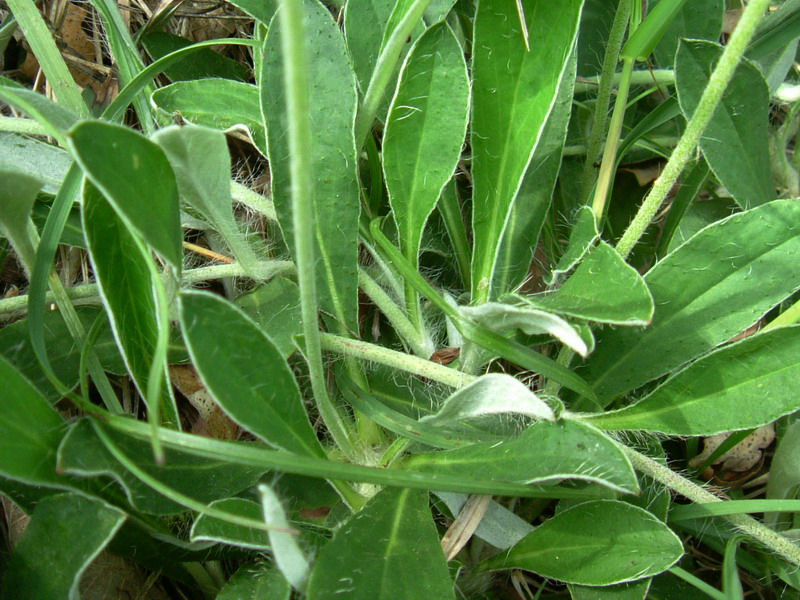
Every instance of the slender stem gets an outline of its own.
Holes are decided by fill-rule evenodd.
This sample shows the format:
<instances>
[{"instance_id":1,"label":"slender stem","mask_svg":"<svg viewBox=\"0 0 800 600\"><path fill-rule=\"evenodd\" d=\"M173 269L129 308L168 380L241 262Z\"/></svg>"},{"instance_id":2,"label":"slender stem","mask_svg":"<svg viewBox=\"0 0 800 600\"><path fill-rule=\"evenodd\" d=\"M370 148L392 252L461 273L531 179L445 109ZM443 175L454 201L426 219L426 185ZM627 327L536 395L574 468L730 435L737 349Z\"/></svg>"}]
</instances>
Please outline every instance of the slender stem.
<instances>
[{"instance_id":1,"label":"slender stem","mask_svg":"<svg viewBox=\"0 0 800 600\"><path fill-rule=\"evenodd\" d=\"M46 136L49 132L44 127L35 120L30 118L12 117L6 117L4 116L0 118L0 131L17 133L22 134Z\"/></svg>"},{"instance_id":2,"label":"slender stem","mask_svg":"<svg viewBox=\"0 0 800 600\"><path fill-rule=\"evenodd\" d=\"M396 331L411 347L415 355L425 358L431 355L433 350L429 348L418 331L402 310L389 296L363 269L359 269L359 285L389 321Z\"/></svg>"},{"instance_id":3,"label":"slender stem","mask_svg":"<svg viewBox=\"0 0 800 600\"><path fill-rule=\"evenodd\" d=\"M587 154L582 177L583 181L581 198L588 198L594 183L594 164L599 155L603 134L607 125L612 88L615 78L615 72L631 11L632 2L628 0L622 0L618 5L609 35L601 72L591 132L587 142ZM629 82L633 74L629 73Z\"/></svg>"},{"instance_id":4,"label":"slender stem","mask_svg":"<svg viewBox=\"0 0 800 600\"><path fill-rule=\"evenodd\" d=\"M634 61L629 59L624 62L617 95L607 137L593 202L593 209L597 222L600 223L604 215L606 202L611 186L612 179L616 169L616 157L626 108L631 75Z\"/></svg>"},{"instance_id":5,"label":"slender stem","mask_svg":"<svg viewBox=\"0 0 800 600\"><path fill-rule=\"evenodd\" d=\"M460 388L474 381L477 377L426 360L380 346L357 340L350 339L322 332L321 337L322 347L326 350L385 365L442 383L455 388Z\"/></svg>"},{"instance_id":6,"label":"slender stem","mask_svg":"<svg viewBox=\"0 0 800 600\"><path fill-rule=\"evenodd\" d=\"M355 136L357 148L362 147L375 119L387 86L391 80L396 65L409 36L420 20L430 0L414 0L384 43L374 69L361 106L356 119L355 130Z\"/></svg>"},{"instance_id":7,"label":"slender stem","mask_svg":"<svg viewBox=\"0 0 800 600\"><path fill-rule=\"evenodd\" d=\"M704 90L698 105L672 155L617 245L617 250L626 258L647 228L688 162L692 159L702 134L712 117L762 17L770 4L769 0L752 0L746 6L737 25Z\"/></svg>"},{"instance_id":8,"label":"slender stem","mask_svg":"<svg viewBox=\"0 0 800 600\"><path fill-rule=\"evenodd\" d=\"M245 269L237 263L233 264L217 265L184 271L182 275L182 283L189 284L231 277L246 276ZM259 262L259 273L260 279L264 280L280 275L294 272L294 265L291 261L274 260ZM66 297L73 302L91 300L95 303L101 303L97 284L87 284L66 288ZM0 300L0 319L18 316L26 311L28 300L27 294ZM51 303L55 301L55 296L49 291L45 296L46 303Z\"/></svg>"},{"instance_id":9,"label":"slender stem","mask_svg":"<svg viewBox=\"0 0 800 600\"><path fill-rule=\"evenodd\" d=\"M650 85L655 85L659 86L672 85L675 83L675 72L670 69L656 69L652 70L636 70L632 72L630 80L631 86ZM600 76L588 77L579 77L576 82L574 92L575 95L590 92L594 90L598 90L602 77L602 73ZM614 73L610 82L612 88L618 85L621 77L621 73Z\"/></svg>"},{"instance_id":10,"label":"slender stem","mask_svg":"<svg viewBox=\"0 0 800 600\"><path fill-rule=\"evenodd\" d=\"M725 501L710 492L654 460L620 443L619 446L631 462L635 469L655 479L686 498L696 503L716 503ZM744 514L723 515L723 517L751 538L762 544L792 564L800 567L800 546L754 519Z\"/></svg>"},{"instance_id":11,"label":"slender stem","mask_svg":"<svg viewBox=\"0 0 800 600\"><path fill-rule=\"evenodd\" d=\"M279 19L281 35L281 45L284 62L284 75L290 156L291 191L295 252L305 344L305 357L308 363L312 390L321 416L331 436L344 455L353 460L357 454L351 439L351 430L330 399L326 383L321 350L315 275L314 218L314 187L308 74L304 22L305 18L302 0L280 0L279 5Z\"/></svg>"},{"instance_id":12,"label":"slender stem","mask_svg":"<svg viewBox=\"0 0 800 600\"><path fill-rule=\"evenodd\" d=\"M272 201L257 193L246 186L235 181L231 181L231 192L233 200L256 211L269 220L274 222L278 221L274 205Z\"/></svg>"}]
</instances>

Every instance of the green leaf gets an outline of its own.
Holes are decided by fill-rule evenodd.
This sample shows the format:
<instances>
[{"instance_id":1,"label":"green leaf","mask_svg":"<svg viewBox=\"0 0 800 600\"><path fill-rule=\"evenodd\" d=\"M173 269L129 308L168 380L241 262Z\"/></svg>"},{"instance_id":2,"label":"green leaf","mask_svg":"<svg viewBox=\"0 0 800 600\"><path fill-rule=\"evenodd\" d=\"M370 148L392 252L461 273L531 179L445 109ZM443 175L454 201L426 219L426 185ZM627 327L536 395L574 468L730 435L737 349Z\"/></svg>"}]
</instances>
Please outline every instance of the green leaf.
<instances>
[{"instance_id":1,"label":"green leaf","mask_svg":"<svg viewBox=\"0 0 800 600\"><path fill-rule=\"evenodd\" d=\"M275 12L276 8L275 0L228 0L229 3L239 8L265 25L269 24Z\"/></svg>"},{"instance_id":2,"label":"green leaf","mask_svg":"<svg viewBox=\"0 0 800 600\"><path fill-rule=\"evenodd\" d=\"M222 543L255 550L268 550L270 546L269 536L266 531L253 529L221 520L202 513L195 521L192 527L190 538L193 542L202 541L209 541ZM227 498L213 502L210 506L244 517L255 520L263 519L262 507L257 503L243 498Z\"/></svg>"},{"instance_id":3,"label":"green leaf","mask_svg":"<svg viewBox=\"0 0 800 600\"><path fill-rule=\"evenodd\" d=\"M138 390L149 404L151 411L156 400L149 398L148 387L152 374L151 369L155 359L160 332L154 286L164 284L153 277L154 265L147 266L153 259L96 187L87 180L84 184L82 211L83 225L95 276L116 339L127 368ZM174 424L179 423L171 387L164 376L161 388L166 410L163 419Z\"/></svg>"},{"instance_id":4,"label":"green leaf","mask_svg":"<svg viewBox=\"0 0 800 600\"><path fill-rule=\"evenodd\" d=\"M637 580L663 572L675 563L683 553L681 541L666 525L645 510L626 503L612 500L599 500L582 503L561 512L538 527L520 542L505 553L484 561L481 566L484 570L525 569L546 577L574 584L602 586Z\"/></svg>"},{"instance_id":5,"label":"green leaf","mask_svg":"<svg viewBox=\"0 0 800 600\"><path fill-rule=\"evenodd\" d=\"M241 233L233 214L231 192L231 160L225 135L221 131L200 126L187 125L162 128L152 138L164 151L173 169L180 197L203 216L220 235L249 275L253 277L257 268L258 258Z\"/></svg>"},{"instance_id":6,"label":"green leaf","mask_svg":"<svg viewBox=\"0 0 800 600\"><path fill-rule=\"evenodd\" d=\"M640 402L625 408L589 417L591 423L605 430L641 429L682 436L711 435L725 432L755 428L773 421L782 416L800 409L800 399L793 384L800 378L800 326L788 326L751 336L739 342L715 351L693 363L660 386Z\"/></svg>"},{"instance_id":7,"label":"green leaf","mask_svg":"<svg viewBox=\"0 0 800 600\"><path fill-rule=\"evenodd\" d=\"M79 599L78 585L81 576L92 561L110 541L125 520L125 514L113 507L96 500L78 494L61 494L46 498L39 502L26 529L24 536L16 548L7 568L0 596L3 600Z\"/></svg>"},{"instance_id":8,"label":"green leaf","mask_svg":"<svg viewBox=\"0 0 800 600\"><path fill-rule=\"evenodd\" d=\"M0 132L0 169L26 174L42 182L42 191L55 196L72 161L71 157L64 151L55 146L30 138L7 132Z\"/></svg>"},{"instance_id":9,"label":"green leaf","mask_svg":"<svg viewBox=\"0 0 800 600\"><path fill-rule=\"evenodd\" d=\"M205 503L229 497L255 484L264 471L257 468L233 464L222 460L211 460L167 449L165 466L155 465L150 444L120 434L109 428L106 433L121 450L141 468L167 486L198 501ZM58 471L81 477L109 476L122 486L128 499L136 509L148 514L167 515L186 512L186 508L152 489L132 474L109 453L89 422L84 420L77 423L70 428L58 450Z\"/></svg>"},{"instance_id":10,"label":"green leaf","mask_svg":"<svg viewBox=\"0 0 800 600\"><path fill-rule=\"evenodd\" d=\"M4 77L0 77L0 100L25 113L47 129L49 134L57 140L60 145L64 145L64 134L79 120L78 116L60 104L57 104L43 95L28 89L13 81Z\"/></svg>"},{"instance_id":11,"label":"green leaf","mask_svg":"<svg viewBox=\"0 0 800 600\"><path fill-rule=\"evenodd\" d=\"M256 322L259 326L271 339L284 358L288 358L297 349L293 337L302 334L302 326L299 291L297 284L290 280L283 277L276 277L268 282L237 298L234 303L246 314Z\"/></svg>"},{"instance_id":12,"label":"green leaf","mask_svg":"<svg viewBox=\"0 0 800 600\"><path fill-rule=\"evenodd\" d=\"M361 93L365 92L370 81L380 51L385 29L396 0L350 0L345 4L344 15L344 27L345 37Z\"/></svg>"},{"instance_id":13,"label":"green leaf","mask_svg":"<svg viewBox=\"0 0 800 600\"><path fill-rule=\"evenodd\" d=\"M794 422L781 436L772 459L766 493L767 499L777 499L796 498L797 490L800 485L800 422ZM780 515L765 515L765 520L771 527L776 528L780 520ZM781 524L781 530L787 526L787 520Z\"/></svg>"},{"instance_id":14,"label":"green leaf","mask_svg":"<svg viewBox=\"0 0 800 600\"><path fill-rule=\"evenodd\" d=\"M317 289L321 308L334 316L342 330L358 331L357 321L359 186L357 179L357 156L353 131L357 99L355 79L341 34L329 11L314 0L307 3L305 11L306 45L314 50L308 56L308 74L311 129L315 133L312 140L314 188ZM279 222L290 250L294 250L289 171L288 127L283 93L284 83L280 44L280 27L277 21L270 26L264 47L264 58L259 79L262 107L268 139L273 197Z\"/></svg>"},{"instance_id":15,"label":"green leaf","mask_svg":"<svg viewBox=\"0 0 800 600\"><path fill-rule=\"evenodd\" d=\"M307 584L310 568L310 562L300 548L294 532L288 531L290 525L280 500L271 488L265 484L260 484L257 489L261 497L263 519L266 525L270 527L268 534L274 562L287 581L298 591L304 592Z\"/></svg>"},{"instance_id":16,"label":"green leaf","mask_svg":"<svg viewBox=\"0 0 800 600\"><path fill-rule=\"evenodd\" d=\"M70 148L88 178L103 194L128 227L137 233L142 239L171 264L176 271L180 271L182 260L181 234L177 187L171 167L163 151L154 143L132 129L111 123L98 121L83 121L74 127L68 134Z\"/></svg>"},{"instance_id":17,"label":"green leaf","mask_svg":"<svg viewBox=\"0 0 800 600\"><path fill-rule=\"evenodd\" d=\"M800 285L795 265L800 252L800 238L797 234L797 225L800 221L800 202L796 200L779 200L733 216L707 227L658 263L644 276L656 307L651 325L643 329L607 329L599 333L597 347L585 368L579 371L593 386L599 398L608 401L674 369L735 336L750 326L774 306L793 293Z\"/></svg>"},{"instance_id":18,"label":"green leaf","mask_svg":"<svg viewBox=\"0 0 800 600\"><path fill-rule=\"evenodd\" d=\"M653 299L642 276L623 259L615 249L602 241L585 256L576 270L557 291L549 294L526 296L516 296L532 306L559 314L597 322L621 325L648 325L654 313Z\"/></svg>"},{"instance_id":19,"label":"green leaf","mask_svg":"<svg viewBox=\"0 0 800 600\"><path fill-rule=\"evenodd\" d=\"M454 599L453 586L428 505L428 493L400 488L387 488L378 494L338 530L332 540L321 550L311 574L308 590L309 600L338 600L343 597L353 600L409 600L423 598L430 600Z\"/></svg>"},{"instance_id":20,"label":"green leaf","mask_svg":"<svg viewBox=\"0 0 800 600\"><path fill-rule=\"evenodd\" d=\"M247 565L238 569L216 596L216 600L241 600L247 598L262 600L289 600L291 592L291 587L282 575L277 570L265 568L263 564L257 565Z\"/></svg>"},{"instance_id":21,"label":"green leaf","mask_svg":"<svg viewBox=\"0 0 800 600\"><path fill-rule=\"evenodd\" d=\"M661 40L653 51L660 68L671 68L673 64L680 39L706 40L718 41L722 29L725 6L724 0L687 0L668 26Z\"/></svg>"},{"instance_id":22,"label":"green leaf","mask_svg":"<svg viewBox=\"0 0 800 600\"><path fill-rule=\"evenodd\" d=\"M28 175L0 168L0 178L3 182L0 193L0 231L11 243L28 273L33 269L36 250L28 228L32 207L41 186L40 181Z\"/></svg>"},{"instance_id":23,"label":"green leaf","mask_svg":"<svg viewBox=\"0 0 800 600\"><path fill-rule=\"evenodd\" d=\"M776 197L770 166L768 140L770 101L769 89L758 67L744 59L739 65L700 141L700 147L710 167L719 180L728 190L740 206L748 208L764 204ZM688 120L694 113L711 73L723 50L717 43L683 40L680 45L676 57L676 86L681 109Z\"/></svg>"},{"instance_id":24,"label":"green leaf","mask_svg":"<svg viewBox=\"0 0 800 600\"><path fill-rule=\"evenodd\" d=\"M553 108L544 126L540 141L526 170L510 212L500 248L496 269L497 273L493 287L495 294L501 294L518 286L528 277L533 255L538 243L540 233L551 205L554 190L562 159L562 154L572 110L577 52L573 51L568 61L565 74L560 83Z\"/></svg>"},{"instance_id":25,"label":"green leaf","mask_svg":"<svg viewBox=\"0 0 800 600\"><path fill-rule=\"evenodd\" d=\"M444 187L450 179L459 159L467 125L469 98L469 82L462 49L448 25L440 24L429 29L415 44L403 66L396 93L392 101L383 139L383 165L392 213L398 226L400 246L409 262L416 267L423 229Z\"/></svg>"},{"instance_id":26,"label":"green leaf","mask_svg":"<svg viewBox=\"0 0 800 600\"><path fill-rule=\"evenodd\" d=\"M304 408L299 388L287 363L272 341L255 323L232 304L217 296L199 292L184 292L181 296L181 320L185 339L194 364L207 388L219 405L235 422L269 444L292 453L320 457L325 456Z\"/></svg>"},{"instance_id":27,"label":"green leaf","mask_svg":"<svg viewBox=\"0 0 800 600\"><path fill-rule=\"evenodd\" d=\"M582 356L586 356L588 352L588 347L583 339L573 326L559 316L540 310L526 306L515 306L492 302L488 302L478 306L460 307L461 314L495 332L502 334L519 330L529 335L538 335L542 334L551 335Z\"/></svg>"},{"instance_id":28,"label":"green leaf","mask_svg":"<svg viewBox=\"0 0 800 600\"><path fill-rule=\"evenodd\" d=\"M358 481L419 489L524 497L588 498L597 496L596 491L545 486L531 486L497 480L490 474L481 478L475 478L465 474L451 475L431 469L432 473L399 469L380 469L308 456L288 454L282 451L270 450L258 444L229 442L196 436L162 428L159 432L160 439L165 447L181 452L212 459L226 460L230 463L318 478ZM149 440L151 433L150 425L126 418L111 417L108 422L114 429L141 440Z\"/></svg>"},{"instance_id":29,"label":"green leaf","mask_svg":"<svg viewBox=\"0 0 800 600\"><path fill-rule=\"evenodd\" d=\"M184 59L179 61L167 68L164 72L171 81L188 80L194 80L209 78L245 81L249 78L249 70L244 65L237 61L222 55L209 48L205 48ZM169 33L156 31L148 34L141 38L142 43L149 54L155 60L182 48L192 45L192 41Z\"/></svg>"},{"instance_id":30,"label":"green leaf","mask_svg":"<svg viewBox=\"0 0 800 600\"><path fill-rule=\"evenodd\" d=\"M56 473L56 450L62 437L64 424L62 420L36 388L19 373L4 357L0 357L0 381L4 382L0 390L0 474L9 478L35 485L61 486L63 481Z\"/></svg>"},{"instance_id":31,"label":"green leaf","mask_svg":"<svg viewBox=\"0 0 800 600\"><path fill-rule=\"evenodd\" d=\"M495 276L497 256L510 211L527 167L540 141L547 119L556 100L559 86L564 76L575 38L582 0L571 0L555 3L544 0L528 0L524 6L530 38L537 41L537 51L526 52L516 7L510 2L502 8L490 3L479 4L476 15L473 48L473 105L471 142L473 154L473 223L474 245L472 269L472 301L484 301L489 295L491 283Z\"/></svg>"},{"instance_id":32,"label":"green leaf","mask_svg":"<svg viewBox=\"0 0 800 600\"><path fill-rule=\"evenodd\" d=\"M152 95L152 101L161 109L169 113L177 115L193 123L219 129L227 130L239 124L246 126L257 148L263 155L267 155L266 136L262 121L258 88L254 85L237 81L218 79L205 79L200 80L176 82L158 89Z\"/></svg>"},{"instance_id":33,"label":"green leaf","mask_svg":"<svg viewBox=\"0 0 800 600\"><path fill-rule=\"evenodd\" d=\"M81 222L80 211L78 206L74 206L69 211L65 225L61 234L60 243L85 249L87 248L86 242L83 233ZM52 203L46 201L39 198L34 204L31 217L40 235L43 234L45 225L53 206Z\"/></svg>"},{"instance_id":34,"label":"green leaf","mask_svg":"<svg viewBox=\"0 0 800 600\"><path fill-rule=\"evenodd\" d=\"M548 285L553 285L565 274L574 268L580 261L592 248L595 242L600 237L594 213L590 206L581 206L574 217L567 246L554 269L546 281Z\"/></svg>"},{"instance_id":35,"label":"green leaf","mask_svg":"<svg viewBox=\"0 0 800 600\"><path fill-rule=\"evenodd\" d=\"M37 359L30 340L28 320L23 319L5 327L0 332L0 353L49 400L53 402L61 398L61 394L56 390L43 371ZM47 311L44 316L44 342L54 371L60 381L70 388L78 384L81 348L70 334L60 311ZM105 370L122 375L126 370L110 329L106 329L100 336L93 347ZM102 311L97 307L76 307L76 311L85 330L89 330Z\"/></svg>"},{"instance_id":36,"label":"green leaf","mask_svg":"<svg viewBox=\"0 0 800 600\"><path fill-rule=\"evenodd\" d=\"M512 376L498 373L490 373L480 377L473 382L457 391L449 397L435 414L422 419L429 424L446 424L487 415L510 414L517 414L536 419L554 420L553 411L525 385Z\"/></svg>"},{"instance_id":37,"label":"green leaf","mask_svg":"<svg viewBox=\"0 0 800 600\"><path fill-rule=\"evenodd\" d=\"M644 579L637 581L603 587L574 586L570 585L569 589L572 600L646 600L652 579Z\"/></svg>"},{"instance_id":38,"label":"green leaf","mask_svg":"<svg viewBox=\"0 0 800 600\"><path fill-rule=\"evenodd\" d=\"M499 443L483 443L457 449L411 456L404 464L405 468L423 472L480 478L488 477L498 481L525 483L550 484L565 480L576 480L593 482L621 492L634 493L638 491L638 482L630 464L615 442L593 427L571 420L541 421L528 428L518 436Z\"/></svg>"}]
</instances>

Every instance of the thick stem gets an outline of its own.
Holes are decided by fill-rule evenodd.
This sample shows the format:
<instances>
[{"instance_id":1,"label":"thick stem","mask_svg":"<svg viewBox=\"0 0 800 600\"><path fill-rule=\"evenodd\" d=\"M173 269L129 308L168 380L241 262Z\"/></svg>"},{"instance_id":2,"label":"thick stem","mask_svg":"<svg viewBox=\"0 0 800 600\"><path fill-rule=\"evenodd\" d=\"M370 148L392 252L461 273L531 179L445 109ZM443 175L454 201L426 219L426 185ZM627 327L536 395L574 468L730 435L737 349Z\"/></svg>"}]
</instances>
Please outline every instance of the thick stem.
<instances>
[{"instance_id":1,"label":"thick stem","mask_svg":"<svg viewBox=\"0 0 800 600\"><path fill-rule=\"evenodd\" d=\"M688 123L684 133L666 165L617 245L617 250L626 258L645 231L685 167L693 157L702 134L712 117L762 17L770 4L769 0L752 0L746 6L736 27L706 86L696 109Z\"/></svg>"},{"instance_id":2,"label":"thick stem","mask_svg":"<svg viewBox=\"0 0 800 600\"><path fill-rule=\"evenodd\" d=\"M594 164L599 155L603 134L607 125L612 87L614 83L616 67L630 16L632 3L628 0L622 0L618 5L609 35L601 72L591 132L587 142L587 154L584 166L581 198L588 198L594 183Z\"/></svg>"},{"instance_id":3,"label":"thick stem","mask_svg":"<svg viewBox=\"0 0 800 600\"><path fill-rule=\"evenodd\" d=\"M330 399L326 383L321 350L315 275L314 216L313 206L314 196L313 166L308 73L305 36L303 2L299 0L280 0L279 5L279 20L281 31L281 45L284 62L284 76L289 140L292 207L295 252L305 344L305 357L308 363L312 390L321 416L333 440L347 458L355 459L357 455L351 437L351 430Z\"/></svg>"},{"instance_id":4,"label":"thick stem","mask_svg":"<svg viewBox=\"0 0 800 600\"><path fill-rule=\"evenodd\" d=\"M699 504L725 501L700 486L692 482L663 465L623 444L618 444L631 462L635 469L655 479L686 498ZM736 514L723 517L748 536L766 547L773 552L794 565L800 566L800 546L749 516L742 514Z\"/></svg>"}]
</instances>

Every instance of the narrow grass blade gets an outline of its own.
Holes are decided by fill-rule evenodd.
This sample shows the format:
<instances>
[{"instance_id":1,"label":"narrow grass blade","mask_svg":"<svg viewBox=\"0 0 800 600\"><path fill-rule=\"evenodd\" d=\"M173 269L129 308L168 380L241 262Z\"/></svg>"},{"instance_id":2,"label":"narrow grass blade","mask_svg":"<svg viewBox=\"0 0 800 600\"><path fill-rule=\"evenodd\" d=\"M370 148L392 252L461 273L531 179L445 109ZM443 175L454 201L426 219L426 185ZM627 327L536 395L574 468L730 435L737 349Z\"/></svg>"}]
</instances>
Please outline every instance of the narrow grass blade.
<instances>
[{"instance_id":1,"label":"narrow grass blade","mask_svg":"<svg viewBox=\"0 0 800 600\"><path fill-rule=\"evenodd\" d=\"M88 117L90 113L82 98L80 88L73 79L43 18L33 0L10 0L7 4L16 19L41 67L58 101L71 111L82 117Z\"/></svg>"}]
</instances>

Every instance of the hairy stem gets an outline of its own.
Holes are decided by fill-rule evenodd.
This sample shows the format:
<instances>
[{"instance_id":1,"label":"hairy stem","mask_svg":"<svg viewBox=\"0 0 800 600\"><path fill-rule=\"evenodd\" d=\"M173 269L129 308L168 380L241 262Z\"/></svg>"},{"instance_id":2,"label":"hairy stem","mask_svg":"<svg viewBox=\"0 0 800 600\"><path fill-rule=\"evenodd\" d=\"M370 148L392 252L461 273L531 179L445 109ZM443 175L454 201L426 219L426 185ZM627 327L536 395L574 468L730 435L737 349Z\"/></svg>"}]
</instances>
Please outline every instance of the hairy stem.
<instances>
[{"instance_id":1,"label":"hairy stem","mask_svg":"<svg viewBox=\"0 0 800 600\"><path fill-rule=\"evenodd\" d=\"M619 446L630 460L635 469L653 478L693 502L701 504L705 503L724 502L722 499L654 460L620 443ZM724 515L723 517L749 537L763 545L792 564L800 567L800 546L754 519L744 514Z\"/></svg>"},{"instance_id":2,"label":"hairy stem","mask_svg":"<svg viewBox=\"0 0 800 600\"><path fill-rule=\"evenodd\" d=\"M672 155L617 245L617 249L623 257L627 257L645 231L685 167L693 157L701 136L713 115L760 21L770 4L769 0L752 0L746 6L736 27L727 45L704 90L698 105Z\"/></svg>"},{"instance_id":3,"label":"hairy stem","mask_svg":"<svg viewBox=\"0 0 800 600\"><path fill-rule=\"evenodd\" d=\"M351 439L351 429L330 399L326 383L321 351L315 273L314 220L314 186L308 74L305 36L303 2L299 0L280 0L279 5L279 19L281 30L281 45L284 62L284 73L290 157L291 190L295 253L305 344L305 355L308 365L313 394L321 416L335 443L347 458L355 459L357 454Z\"/></svg>"}]
</instances>

